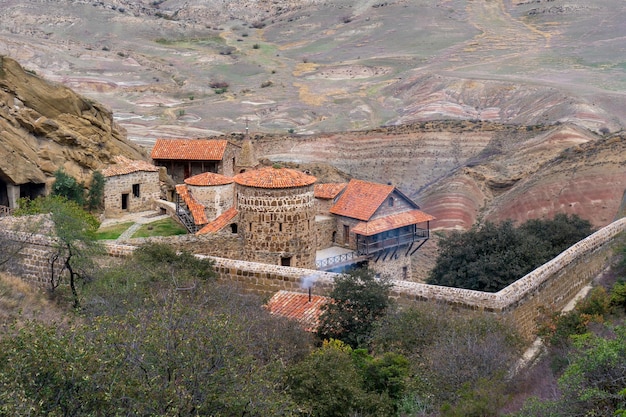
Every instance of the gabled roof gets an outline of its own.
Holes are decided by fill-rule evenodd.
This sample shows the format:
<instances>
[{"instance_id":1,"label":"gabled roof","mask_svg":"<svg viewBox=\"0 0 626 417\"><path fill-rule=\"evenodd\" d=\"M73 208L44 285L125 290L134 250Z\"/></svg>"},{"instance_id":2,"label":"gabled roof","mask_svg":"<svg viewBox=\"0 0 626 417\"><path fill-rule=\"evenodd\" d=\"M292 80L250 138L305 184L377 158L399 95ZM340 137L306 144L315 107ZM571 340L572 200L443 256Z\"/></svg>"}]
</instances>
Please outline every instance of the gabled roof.
<instances>
[{"instance_id":1,"label":"gabled roof","mask_svg":"<svg viewBox=\"0 0 626 417\"><path fill-rule=\"evenodd\" d=\"M159 168L145 161L139 160L132 160L121 155L117 155L112 159L115 163L102 170L103 176L110 177L120 175L124 175L136 172L144 171L151 172L158 172Z\"/></svg>"},{"instance_id":2,"label":"gabled roof","mask_svg":"<svg viewBox=\"0 0 626 417\"><path fill-rule=\"evenodd\" d=\"M265 167L255 170L248 171L235 175L234 180L237 184L252 187L272 189L300 187L310 185L317 181L316 177L306 174L300 171L288 168L283 168Z\"/></svg>"},{"instance_id":3,"label":"gabled roof","mask_svg":"<svg viewBox=\"0 0 626 417\"><path fill-rule=\"evenodd\" d=\"M218 161L222 160L228 143L228 141L224 139L157 139L151 153L152 160L186 160L209 161Z\"/></svg>"},{"instance_id":4,"label":"gabled roof","mask_svg":"<svg viewBox=\"0 0 626 417\"><path fill-rule=\"evenodd\" d=\"M384 232L384 231L391 230L410 225L424 222L434 220L435 217L420 210L413 210L395 214L380 218L375 219L371 221L358 223L352 230L355 233L360 235L369 236Z\"/></svg>"},{"instance_id":5,"label":"gabled roof","mask_svg":"<svg viewBox=\"0 0 626 417\"><path fill-rule=\"evenodd\" d=\"M218 232L231 222L237 215L238 211L235 207L231 207L219 216L213 221L209 223L197 232L196 231L196 235Z\"/></svg>"},{"instance_id":6,"label":"gabled roof","mask_svg":"<svg viewBox=\"0 0 626 417\"><path fill-rule=\"evenodd\" d=\"M366 221L370 218L395 189L394 185L386 185L368 182L356 179L352 179L347 186L337 201L330 210L330 213L337 215L354 218L359 220Z\"/></svg>"},{"instance_id":7,"label":"gabled roof","mask_svg":"<svg viewBox=\"0 0 626 417\"><path fill-rule=\"evenodd\" d=\"M324 184L314 184L314 194L315 198L322 199L332 199L336 197L342 190L344 190L348 183L328 183Z\"/></svg>"},{"instance_id":8,"label":"gabled roof","mask_svg":"<svg viewBox=\"0 0 626 417\"><path fill-rule=\"evenodd\" d=\"M198 202L191 194L187 188L186 184L177 184L176 187L176 191L181 197L187 206L191 213L193 218L196 225L204 225L208 223L205 212L205 206Z\"/></svg>"},{"instance_id":9,"label":"gabled roof","mask_svg":"<svg viewBox=\"0 0 626 417\"><path fill-rule=\"evenodd\" d=\"M211 186L224 185L229 184L234 182L233 178L225 176L220 174L209 172L205 172L188 178L184 180L185 184L196 186Z\"/></svg>"},{"instance_id":10,"label":"gabled roof","mask_svg":"<svg viewBox=\"0 0 626 417\"><path fill-rule=\"evenodd\" d=\"M281 290L272 296L266 305L269 311L273 314L291 319L297 320L307 331L315 331L319 322L319 317L322 311L321 307L332 299L316 295L311 295L311 301L309 301L309 295L304 293L300 293Z\"/></svg>"}]
</instances>

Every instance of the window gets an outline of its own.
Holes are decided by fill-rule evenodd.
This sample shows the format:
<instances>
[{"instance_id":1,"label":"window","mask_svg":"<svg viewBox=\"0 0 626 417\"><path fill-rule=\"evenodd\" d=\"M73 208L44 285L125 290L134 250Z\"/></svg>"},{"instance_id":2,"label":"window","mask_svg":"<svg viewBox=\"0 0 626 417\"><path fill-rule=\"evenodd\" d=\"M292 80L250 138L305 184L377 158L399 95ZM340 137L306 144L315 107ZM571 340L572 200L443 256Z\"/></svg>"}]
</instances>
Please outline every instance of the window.
<instances>
[{"instance_id":1,"label":"window","mask_svg":"<svg viewBox=\"0 0 626 417\"><path fill-rule=\"evenodd\" d=\"M291 257L281 257L281 266L291 266Z\"/></svg>"},{"instance_id":2,"label":"window","mask_svg":"<svg viewBox=\"0 0 626 417\"><path fill-rule=\"evenodd\" d=\"M282 232L283 230L283 224L281 223L279 223L279 232Z\"/></svg>"},{"instance_id":3,"label":"window","mask_svg":"<svg viewBox=\"0 0 626 417\"><path fill-rule=\"evenodd\" d=\"M230 225L231 233L236 234L238 230L237 223L233 223Z\"/></svg>"},{"instance_id":4,"label":"window","mask_svg":"<svg viewBox=\"0 0 626 417\"><path fill-rule=\"evenodd\" d=\"M132 186L132 190L133 196L137 198L140 197L140 184L133 184Z\"/></svg>"},{"instance_id":5,"label":"window","mask_svg":"<svg viewBox=\"0 0 626 417\"><path fill-rule=\"evenodd\" d=\"M403 266L402 269L402 278L403 280L407 280L408 278L408 268L407 266Z\"/></svg>"},{"instance_id":6,"label":"window","mask_svg":"<svg viewBox=\"0 0 626 417\"><path fill-rule=\"evenodd\" d=\"M388 201L389 207L393 207L394 205L394 199L393 197L389 197Z\"/></svg>"}]
</instances>

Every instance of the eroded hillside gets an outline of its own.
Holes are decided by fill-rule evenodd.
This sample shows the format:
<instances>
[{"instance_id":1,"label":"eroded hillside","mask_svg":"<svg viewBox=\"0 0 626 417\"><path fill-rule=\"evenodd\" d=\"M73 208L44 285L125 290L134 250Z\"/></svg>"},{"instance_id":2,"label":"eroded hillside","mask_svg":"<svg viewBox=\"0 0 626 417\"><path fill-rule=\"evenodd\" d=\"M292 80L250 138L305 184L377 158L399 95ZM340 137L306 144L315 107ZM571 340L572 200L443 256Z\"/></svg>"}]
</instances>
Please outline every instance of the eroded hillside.
<instances>
[{"instance_id":1,"label":"eroded hillside","mask_svg":"<svg viewBox=\"0 0 626 417\"><path fill-rule=\"evenodd\" d=\"M109 163L115 155L124 155L134 159L147 159L146 152L138 146L126 140L125 133L114 121L110 111L101 105L78 95L68 88L48 81L26 71L14 60L0 55L0 179L17 185L27 183L44 184L51 181L56 170L62 168L82 182L88 182L93 172Z\"/></svg>"}]
</instances>

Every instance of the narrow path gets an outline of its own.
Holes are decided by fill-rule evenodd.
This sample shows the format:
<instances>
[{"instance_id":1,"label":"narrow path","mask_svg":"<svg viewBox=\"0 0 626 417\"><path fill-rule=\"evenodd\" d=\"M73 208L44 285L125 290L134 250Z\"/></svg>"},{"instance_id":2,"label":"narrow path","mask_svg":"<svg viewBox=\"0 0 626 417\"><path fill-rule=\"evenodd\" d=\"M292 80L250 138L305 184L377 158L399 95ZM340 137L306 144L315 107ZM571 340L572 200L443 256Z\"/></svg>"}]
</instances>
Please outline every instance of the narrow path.
<instances>
[{"instance_id":1,"label":"narrow path","mask_svg":"<svg viewBox=\"0 0 626 417\"><path fill-rule=\"evenodd\" d=\"M142 224L140 223L135 223L132 225L121 234L116 240L125 240L131 238L137 230L141 228Z\"/></svg>"}]
</instances>

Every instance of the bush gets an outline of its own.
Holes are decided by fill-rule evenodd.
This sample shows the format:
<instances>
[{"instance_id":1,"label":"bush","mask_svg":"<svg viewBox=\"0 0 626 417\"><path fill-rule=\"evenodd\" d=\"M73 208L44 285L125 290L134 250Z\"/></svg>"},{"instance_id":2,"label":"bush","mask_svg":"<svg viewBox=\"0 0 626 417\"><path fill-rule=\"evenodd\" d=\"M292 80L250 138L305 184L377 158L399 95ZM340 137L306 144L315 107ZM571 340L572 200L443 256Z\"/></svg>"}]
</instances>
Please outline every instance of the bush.
<instances>
[{"instance_id":1,"label":"bush","mask_svg":"<svg viewBox=\"0 0 626 417\"><path fill-rule=\"evenodd\" d=\"M333 301L323 305L317 332L318 336L322 339L335 339L340 340L354 348L367 345L375 321L383 315L390 304L388 296L391 285L387 279L377 279L373 271L366 269L359 269L335 278L335 285L330 295Z\"/></svg>"},{"instance_id":2,"label":"bush","mask_svg":"<svg viewBox=\"0 0 626 417\"><path fill-rule=\"evenodd\" d=\"M54 196L60 196L65 198L68 200L73 201L81 205L84 204L84 189L83 184L79 183L75 178L68 174L61 168L54 172L55 180L52 187L51 194Z\"/></svg>"},{"instance_id":3,"label":"bush","mask_svg":"<svg viewBox=\"0 0 626 417\"><path fill-rule=\"evenodd\" d=\"M589 235L593 230L590 223L576 216L569 217L564 214L558 214L551 220L530 220L516 229L511 220L496 224L488 222L481 227L476 226L465 232L453 232L439 241L439 255L427 283L490 292L496 292L522 277L530 271L548 261L575 243Z\"/></svg>"}]
</instances>

